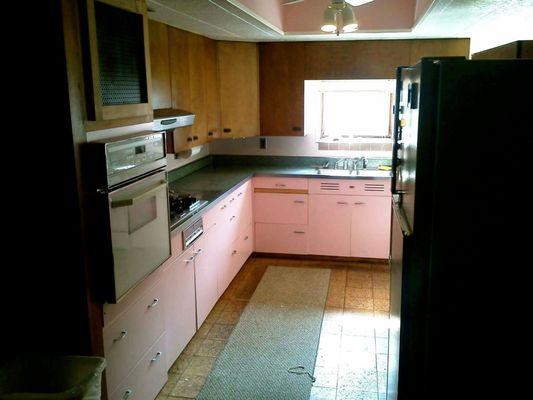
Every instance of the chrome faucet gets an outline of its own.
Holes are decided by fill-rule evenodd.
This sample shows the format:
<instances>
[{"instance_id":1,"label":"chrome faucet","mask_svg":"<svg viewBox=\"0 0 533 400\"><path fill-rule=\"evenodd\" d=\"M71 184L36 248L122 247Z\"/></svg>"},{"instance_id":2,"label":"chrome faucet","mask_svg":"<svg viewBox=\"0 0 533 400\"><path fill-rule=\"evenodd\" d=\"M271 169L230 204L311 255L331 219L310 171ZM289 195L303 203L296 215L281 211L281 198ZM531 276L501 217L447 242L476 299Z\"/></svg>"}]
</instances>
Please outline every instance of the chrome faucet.
<instances>
[{"instance_id":1,"label":"chrome faucet","mask_svg":"<svg viewBox=\"0 0 533 400\"><path fill-rule=\"evenodd\" d=\"M345 169L346 165L347 159L343 158L335 160L334 169ZM342 165L342 168L339 167Z\"/></svg>"}]
</instances>

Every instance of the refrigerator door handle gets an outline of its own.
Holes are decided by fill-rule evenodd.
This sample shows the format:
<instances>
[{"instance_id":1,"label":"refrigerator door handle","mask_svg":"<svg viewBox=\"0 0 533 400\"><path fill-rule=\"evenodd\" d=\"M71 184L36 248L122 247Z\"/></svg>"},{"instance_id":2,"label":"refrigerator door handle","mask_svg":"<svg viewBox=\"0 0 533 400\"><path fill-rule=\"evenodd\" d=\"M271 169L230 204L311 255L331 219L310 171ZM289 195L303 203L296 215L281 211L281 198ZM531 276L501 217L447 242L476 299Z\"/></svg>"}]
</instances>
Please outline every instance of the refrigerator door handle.
<instances>
[{"instance_id":1,"label":"refrigerator door handle","mask_svg":"<svg viewBox=\"0 0 533 400\"><path fill-rule=\"evenodd\" d=\"M399 224L405 237L410 236L414 233L406 217L404 212L397 202L393 200L392 204L393 210Z\"/></svg>"}]
</instances>

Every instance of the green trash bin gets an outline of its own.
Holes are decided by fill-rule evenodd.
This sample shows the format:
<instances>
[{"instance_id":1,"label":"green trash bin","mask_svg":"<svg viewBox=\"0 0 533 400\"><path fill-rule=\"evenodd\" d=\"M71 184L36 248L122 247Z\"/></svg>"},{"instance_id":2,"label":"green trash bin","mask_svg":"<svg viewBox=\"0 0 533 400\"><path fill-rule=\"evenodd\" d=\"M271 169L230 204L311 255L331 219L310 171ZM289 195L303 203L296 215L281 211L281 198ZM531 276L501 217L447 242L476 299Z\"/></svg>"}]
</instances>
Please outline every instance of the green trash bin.
<instances>
[{"instance_id":1,"label":"green trash bin","mask_svg":"<svg viewBox=\"0 0 533 400\"><path fill-rule=\"evenodd\" d=\"M105 366L105 359L100 357L65 356L65 357L23 357L3 363L0 367L0 400L101 400L101 376Z\"/></svg>"}]
</instances>

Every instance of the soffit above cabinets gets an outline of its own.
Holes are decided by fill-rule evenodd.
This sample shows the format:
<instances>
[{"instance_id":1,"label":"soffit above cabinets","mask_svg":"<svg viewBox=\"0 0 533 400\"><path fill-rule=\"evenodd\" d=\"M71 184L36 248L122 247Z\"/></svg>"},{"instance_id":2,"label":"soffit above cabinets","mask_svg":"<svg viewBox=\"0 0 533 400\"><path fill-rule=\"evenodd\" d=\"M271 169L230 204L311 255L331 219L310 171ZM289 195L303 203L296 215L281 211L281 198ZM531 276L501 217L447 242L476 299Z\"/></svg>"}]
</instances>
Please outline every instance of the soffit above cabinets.
<instances>
[{"instance_id":1,"label":"soffit above cabinets","mask_svg":"<svg viewBox=\"0 0 533 400\"><path fill-rule=\"evenodd\" d=\"M347 40L472 37L472 51L520 39L533 39L533 0L377 0L354 8L361 28L358 32L339 35L320 33L320 24L323 12L330 0L307 0L284 6L282 0L147 0L150 11L149 18L189 31L220 40L266 41Z\"/></svg>"}]
</instances>

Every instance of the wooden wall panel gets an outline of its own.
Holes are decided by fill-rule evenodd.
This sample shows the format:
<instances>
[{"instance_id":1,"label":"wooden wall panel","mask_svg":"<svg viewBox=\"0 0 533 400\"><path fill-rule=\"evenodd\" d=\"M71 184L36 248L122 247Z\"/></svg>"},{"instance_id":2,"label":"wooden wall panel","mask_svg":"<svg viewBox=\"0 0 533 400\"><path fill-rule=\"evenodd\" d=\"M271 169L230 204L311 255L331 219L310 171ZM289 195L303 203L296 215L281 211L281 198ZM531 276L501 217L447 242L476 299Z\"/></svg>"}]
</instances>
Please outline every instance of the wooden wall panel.
<instances>
[{"instance_id":1,"label":"wooden wall panel","mask_svg":"<svg viewBox=\"0 0 533 400\"><path fill-rule=\"evenodd\" d=\"M410 54L409 65L417 64L421 57L434 57L457 56L463 56L469 59L470 55L470 39L426 39L424 40L414 40L410 41Z\"/></svg>"},{"instance_id":2,"label":"wooden wall panel","mask_svg":"<svg viewBox=\"0 0 533 400\"><path fill-rule=\"evenodd\" d=\"M150 20L149 23L150 62L152 81L152 101L153 109L161 109L170 108L172 103L171 92L170 72L169 49L167 25L162 23Z\"/></svg>"}]
</instances>

